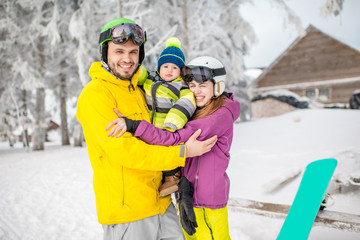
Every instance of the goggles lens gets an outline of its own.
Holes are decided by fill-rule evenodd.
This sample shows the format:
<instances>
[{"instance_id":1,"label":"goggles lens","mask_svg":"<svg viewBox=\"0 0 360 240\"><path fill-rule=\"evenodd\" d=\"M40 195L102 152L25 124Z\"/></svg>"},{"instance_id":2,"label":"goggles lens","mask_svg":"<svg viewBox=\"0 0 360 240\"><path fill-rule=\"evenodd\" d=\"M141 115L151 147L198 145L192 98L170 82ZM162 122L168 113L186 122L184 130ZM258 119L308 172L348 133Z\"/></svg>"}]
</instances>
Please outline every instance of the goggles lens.
<instances>
[{"instance_id":1,"label":"goggles lens","mask_svg":"<svg viewBox=\"0 0 360 240\"><path fill-rule=\"evenodd\" d=\"M213 69L207 68L209 67L199 66L186 66L182 68L182 76L185 82L190 82L194 80L199 83L201 83L212 79L216 76L222 75L226 74L225 69L226 68Z\"/></svg>"},{"instance_id":2,"label":"goggles lens","mask_svg":"<svg viewBox=\"0 0 360 240\"><path fill-rule=\"evenodd\" d=\"M141 27L136 24L128 23L124 23L126 24L121 24L116 26L112 28L111 37L114 43L124 43L129 40L131 36L134 43L139 46L142 45L145 41L145 34Z\"/></svg>"},{"instance_id":3,"label":"goggles lens","mask_svg":"<svg viewBox=\"0 0 360 240\"><path fill-rule=\"evenodd\" d=\"M139 25L131 23L123 23L118 25L117 25L107 31L103 32L100 36L100 38L99 42L101 43L110 38L113 42L117 44L121 44L126 42L131 38L134 44L141 46L146 40L146 35L142 28Z\"/></svg>"}]
</instances>

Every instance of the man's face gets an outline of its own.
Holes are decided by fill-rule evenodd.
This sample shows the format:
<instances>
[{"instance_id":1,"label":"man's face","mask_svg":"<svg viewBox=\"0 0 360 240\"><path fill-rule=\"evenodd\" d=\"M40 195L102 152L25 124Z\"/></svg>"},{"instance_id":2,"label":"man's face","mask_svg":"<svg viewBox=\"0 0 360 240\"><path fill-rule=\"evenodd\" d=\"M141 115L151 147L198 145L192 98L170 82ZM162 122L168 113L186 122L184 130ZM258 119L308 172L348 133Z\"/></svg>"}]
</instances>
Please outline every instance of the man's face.
<instances>
[{"instance_id":1,"label":"man's face","mask_svg":"<svg viewBox=\"0 0 360 240\"><path fill-rule=\"evenodd\" d=\"M114 74L116 76L123 80L130 80L139 63L139 51L140 47L136 45L131 41L127 41L126 43L122 44L114 44L111 40L108 43L108 65Z\"/></svg>"}]
</instances>

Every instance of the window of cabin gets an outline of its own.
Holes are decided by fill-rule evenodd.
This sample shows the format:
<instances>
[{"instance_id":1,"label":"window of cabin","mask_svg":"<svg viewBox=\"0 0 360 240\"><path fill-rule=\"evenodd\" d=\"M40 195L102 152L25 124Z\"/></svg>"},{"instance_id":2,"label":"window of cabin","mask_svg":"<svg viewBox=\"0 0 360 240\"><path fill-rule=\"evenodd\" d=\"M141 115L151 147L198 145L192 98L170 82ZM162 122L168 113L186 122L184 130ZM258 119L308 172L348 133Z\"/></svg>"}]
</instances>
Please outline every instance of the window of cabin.
<instances>
[{"instance_id":1,"label":"window of cabin","mask_svg":"<svg viewBox=\"0 0 360 240\"><path fill-rule=\"evenodd\" d=\"M328 102L330 99L330 89L328 88L315 88L313 89L306 89L305 92L305 96L309 98L311 100L322 102Z\"/></svg>"},{"instance_id":2,"label":"window of cabin","mask_svg":"<svg viewBox=\"0 0 360 240\"><path fill-rule=\"evenodd\" d=\"M318 99L322 102L328 102L330 99L330 89L328 88L320 88L318 94Z\"/></svg>"},{"instance_id":3,"label":"window of cabin","mask_svg":"<svg viewBox=\"0 0 360 240\"><path fill-rule=\"evenodd\" d=\"M311 100L315 100L316 98L316 89L306 89L305 96L309 98Z\"/></svg>"}]
</instances>

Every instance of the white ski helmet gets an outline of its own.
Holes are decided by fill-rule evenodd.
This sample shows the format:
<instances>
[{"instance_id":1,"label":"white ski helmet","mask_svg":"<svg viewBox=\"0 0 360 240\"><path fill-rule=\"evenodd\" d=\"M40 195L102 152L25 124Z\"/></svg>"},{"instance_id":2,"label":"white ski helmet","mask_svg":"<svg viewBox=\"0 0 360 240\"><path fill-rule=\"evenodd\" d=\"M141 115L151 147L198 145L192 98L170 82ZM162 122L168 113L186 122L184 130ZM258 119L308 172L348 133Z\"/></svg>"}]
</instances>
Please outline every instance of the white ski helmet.
<instances>
[{"instance_id":1,"label":"white ski helmet","mask_svg":"<svg viewBox=\"0 0 360 240\"><path fill-rule=\"evenodd\" d=\"M186 67L184 68L183 75L185 81L190 81L194 80L198 82L203 82L209 80L213 80L214 84L214 96L219 97L223 93L225 89L226 73L224 65L218 60L212 57L208 56L201 56L203 57L198 57L190 61Z\"/></svg>"}]
</instances>

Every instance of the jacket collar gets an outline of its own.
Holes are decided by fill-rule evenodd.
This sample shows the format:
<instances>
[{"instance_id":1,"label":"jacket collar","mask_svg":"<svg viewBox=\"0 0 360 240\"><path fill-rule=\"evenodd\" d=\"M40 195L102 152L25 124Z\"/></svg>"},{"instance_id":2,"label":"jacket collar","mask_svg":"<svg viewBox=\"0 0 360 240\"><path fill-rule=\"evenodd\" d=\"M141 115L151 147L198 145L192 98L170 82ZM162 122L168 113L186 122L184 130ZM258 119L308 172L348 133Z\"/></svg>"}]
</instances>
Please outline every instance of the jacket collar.
<instances>
[{"instance_id":1,"label":"jacket collar","mask_svg":"<svg viewBox=\"0 0 360 240\"><path fill-rule=\"evenodd\" d=\"M239 118L240 114L240 103L236 100L234 100L234 96L233 93L227 93L228 99L226 99L224 104L223 106L228 109L231 113L234 121Z\"/></svg>"},{"instance_id":2,"label":"jacket collar","mask_svg":"<svg viewBox=\"0 0 360 240\"><path fill-rule=\"evenodd\" d=\"M130 84L131 84L135 87L137 86L139 75L141 71L144 71L144 69L141 65L133 76L131 80L132 81L126 80L124 80L117 77L110 72L104 69L101 62L94 62L90 68L89 71L89 75L92 79L93 80L98 79L102 80L121 86L129 87L129 89L131 89Z\"/></svg>"}]
</instances>

